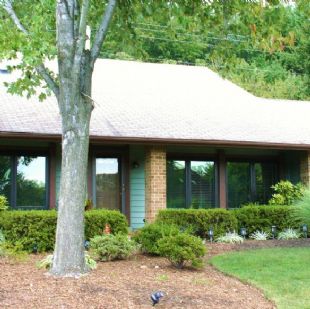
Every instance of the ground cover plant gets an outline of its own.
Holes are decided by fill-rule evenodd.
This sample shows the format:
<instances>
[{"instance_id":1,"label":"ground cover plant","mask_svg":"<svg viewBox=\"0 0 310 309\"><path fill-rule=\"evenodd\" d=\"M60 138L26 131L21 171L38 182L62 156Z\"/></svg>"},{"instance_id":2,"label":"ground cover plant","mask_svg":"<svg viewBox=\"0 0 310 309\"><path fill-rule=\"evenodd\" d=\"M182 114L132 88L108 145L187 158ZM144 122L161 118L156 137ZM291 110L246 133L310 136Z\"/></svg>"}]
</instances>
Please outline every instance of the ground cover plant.
<instances>
[{"instance_id":1,"label":"ground cover plant","mask_svg":"<svg viewBox=\"0 0 310 309\"><path fill-rule=\"evenodd\" d=\"M310 270L309 266L310 254L309 248L299 248L277 248L253 250L229 253L213 257L211 263L220 270L227 274L232 275L242 280L253 284L263 290L265 295L276 303L278 309L284 309L290 308L299 309L310 308L310 299L309 286Z\"/></svg>"},{"instance_id":2,"label":"ground cover plant","mask_svg":"<svg viewBox=\"0 0 310 309\"><path fill-rule=\"evenodd\" d=\"M228 232L224 235L222 235L216 238L216 242L223 243L230 243L232 244L237 243L242 243L244 241L243 237L242 237L235 232Z\"/></svg>"},{"instance_id":3,"label":"ground cover plant","mask_svg":"<svg viewBox=\"0 0 310 309\"><path fill-rule=\"evenodd\" d=\"M266 239L270 238L270 233L262 231L256 231L250 235L250 238L256 240L268 240Z\"/></svg>"},{"instance_id":4,"label":"ground cover plant","mask_svg":"<svg viewBox=\"0 0 310 309\"><path fill-rule=\"evenodd\" d=\"M300 232L296 230L291 228L288 228L278 234L278 239L281 240L297 239L301 237L301 233Z\"/></svg>"}]
</instances>

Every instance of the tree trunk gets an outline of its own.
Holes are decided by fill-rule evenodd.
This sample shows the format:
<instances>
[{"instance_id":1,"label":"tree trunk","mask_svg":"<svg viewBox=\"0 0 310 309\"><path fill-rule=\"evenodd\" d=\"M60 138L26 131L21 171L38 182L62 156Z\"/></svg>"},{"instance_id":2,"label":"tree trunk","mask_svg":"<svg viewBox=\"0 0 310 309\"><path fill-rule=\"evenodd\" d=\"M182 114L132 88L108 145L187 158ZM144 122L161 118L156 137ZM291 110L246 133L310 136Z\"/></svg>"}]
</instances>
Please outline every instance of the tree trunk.
<instances>
[{"instance_id":1,"label":"tree trunk","mask_svg":"<svg viewBox=\"0 0 310 309\"><path fill-rule=\"evenodd\" d=\"M89 140L89 126L92 107L88 100L82 98L78 91L70 90L64 88L60 95L60 101L62 120L62 159L60 189L58 205L58 213L55 250L51 272L54 275L76 277L88 270L85 264L84 249L84 211L86 195L87 181L87 171Z\"/></svg>"}]
</instances>

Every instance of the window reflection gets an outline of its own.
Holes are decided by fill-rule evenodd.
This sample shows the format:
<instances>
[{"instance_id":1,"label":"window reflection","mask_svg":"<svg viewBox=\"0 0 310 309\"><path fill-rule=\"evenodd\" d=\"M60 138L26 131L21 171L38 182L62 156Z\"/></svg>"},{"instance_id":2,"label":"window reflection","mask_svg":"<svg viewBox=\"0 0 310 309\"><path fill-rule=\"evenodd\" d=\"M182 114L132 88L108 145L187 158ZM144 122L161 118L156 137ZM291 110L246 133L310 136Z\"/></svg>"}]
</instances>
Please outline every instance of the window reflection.
<instances>
[{"instance_id":1,"label":"window reflection","mask_svg":"<svg viewBox=\"0 0 310 309\"><path fill-rule=\"evenodd\" d=\"M215 196L214 191L214 162L202 161L191 161L191 208L210 208L214 207L215 202L214 198Z\"/></svg>"},{"instance_id":2,"label":"window reflection","mask_svg":"<svg viewBox=\"0 0 310 309\"><path fill-rule=\"evenodd\" d=\"M17 207L27 208L40 207L44 206L46 203L46 157L38 157L22 156L17 158L16 190L16 203Z\"/></svg>"},{"instance_id":3,"label":"window reflection","mask_svg":"<svg viewBox=\"0 0 310 309\"><path fill-rule=\"evenodd\" d=\"M119 164L117 158L96 158L96 176L96 208L102 208L118 210L120 209L120 183Z\"/></svg>"},{"instance_id":4,"label":"window reflection","mask_svg":"<svg viewBox=\"0 0 310 309\"><path fill-rule=\"evenodd\" d=\"M168 160L167 163L167 208L186 208L186 191L185 168L185 161Z\"/></svg>"},{"instance_id":5,"label":"window reflection","mask_svg":"<svg viewBox=\"0 0 310 309\"><path fill-rule=\"evenodd\" d=\"M11 169L12 163L11 158L8 156L0 156L0 195L4 195L7 199L10 205L11 201L11 177L12 173Z\"/></svg>"},{"instance_id":6,"label":"window reflection","mask_svg":"<svg viewBox=\"0 0 310 309\"><path fill-rule=\"evenodd\" d=\"M185 160L187 161L167 160L167 208L210 208L215 207L215 176L214 161L193 161Z\"/></svg>"}]
</instances>

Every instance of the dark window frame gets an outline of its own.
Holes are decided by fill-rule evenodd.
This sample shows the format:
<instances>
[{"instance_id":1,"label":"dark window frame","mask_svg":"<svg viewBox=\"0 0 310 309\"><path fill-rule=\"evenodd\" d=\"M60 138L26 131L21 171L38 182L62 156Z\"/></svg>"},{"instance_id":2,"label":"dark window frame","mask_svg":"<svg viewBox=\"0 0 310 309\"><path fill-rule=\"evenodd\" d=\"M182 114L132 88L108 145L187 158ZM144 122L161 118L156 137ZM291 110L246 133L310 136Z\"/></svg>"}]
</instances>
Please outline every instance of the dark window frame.
<instances>
[{"instance_id":1,"label":"dark window frame","mask_svg":"<svg viewBox=\"0 0 310 309\"><path fill-rule=\"evenodd\" d=\"M111 154L105 154L101 155L100 153L95 153L92 158L92 194L91 194L95 209L97 208L96 203L96 159L117 159L118 164L119 182L120 205L120 210L123 213L125 213L125 180L124 165L122 161L122 156L119 154L115 155Z\"/></svg>"},{"instance_id":2,"label":"dark window frame","mask_svg":"<svg viewBox=\"0 0 310 309\"><path fill-rule=\"evenodd\" d=\"M186 209L189 209L192 203L192 195L191 172L191 162L194 161L209 162L213 162L214 166L214 198L213 196L214 203L214 207L210 209L219 208L219 177L218 173L219 171L218 167L218 163L214 155L209 156L193 155L179 155L177 156L169 154L168 153L166 161L166 166L169 161L185 161L185 205ZM167 183L167 191L168 189L168 178L166 179ZM167 202L168 200L168 191L167 193Z\"/></svg>"},{"instance_id":3,"label":"dark window frame","mask_svg":"<svg viewBox=\"0 0 310 309\"><path fill-rule=\"evenodd\" d=\"M227 209L235 209L235 207L229 207L229 199L228 192L229 194L228 177L228 168L227 164L230 163L248 163L249 165L250 179L250 199L249 203L254 203L256 198L257 198L257 188L256 179L255 164L266 163L273 164L276 168L276 184L280 179L280 173L281 165L279 159L276 157L265 157L257 158L259 157L251 158L244 157L240 158L230 157L226 157L226 180L225 178L226 186L226 191Z\"/></svg>"},{"instance_id":4,"label":"dark window frame","mask_svg":"<svg viewBox=\"0 0 310 309\"><path fill-rule=\"evenodd\" d=\"M46 151L26 151L28 150L6 151L0 150L0 156L5 156L10 157L11 169L11 182L10 186L11 191L10 198L10 208L14 210L24 209L22 206L17 206L17 185L16 181L17 173L17 158L22 156L27 157L45 157L45 194L44 205L39 206L33 206L29 205L29 210L31 209L46 210L50 207L49 203L50 193L50 167L51 161L49 153Z\"/></svg>"}]
</instances>

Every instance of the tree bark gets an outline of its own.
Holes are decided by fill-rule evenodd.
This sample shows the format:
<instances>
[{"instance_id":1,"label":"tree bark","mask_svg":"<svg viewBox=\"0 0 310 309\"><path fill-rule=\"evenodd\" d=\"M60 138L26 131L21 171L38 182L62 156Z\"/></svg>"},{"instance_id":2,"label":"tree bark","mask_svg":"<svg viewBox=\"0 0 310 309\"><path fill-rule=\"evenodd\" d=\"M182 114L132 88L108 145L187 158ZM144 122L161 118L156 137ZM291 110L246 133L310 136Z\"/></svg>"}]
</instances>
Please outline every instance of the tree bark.
<instances>
[{"instance_id":1,"label":"tree bark","mask_svg":"<svg viewBox=\"0 0 310 309\"><path fill-rule=\"evenodd\" d=\"M67 97L72 99L69 101L76 101L70 113L62 116L64 118L62 122L63 129L62 152L62 159L60 189L58 207L58 214L56 236L56 241L51 272L54 275L75 277L87 271L84 255L84 211L86 195L86 187L89 140L89 127L91 112L89 102L81 97L74 99L75 95L72 93L67 93Z\"/></svg>"}]
</instances>

